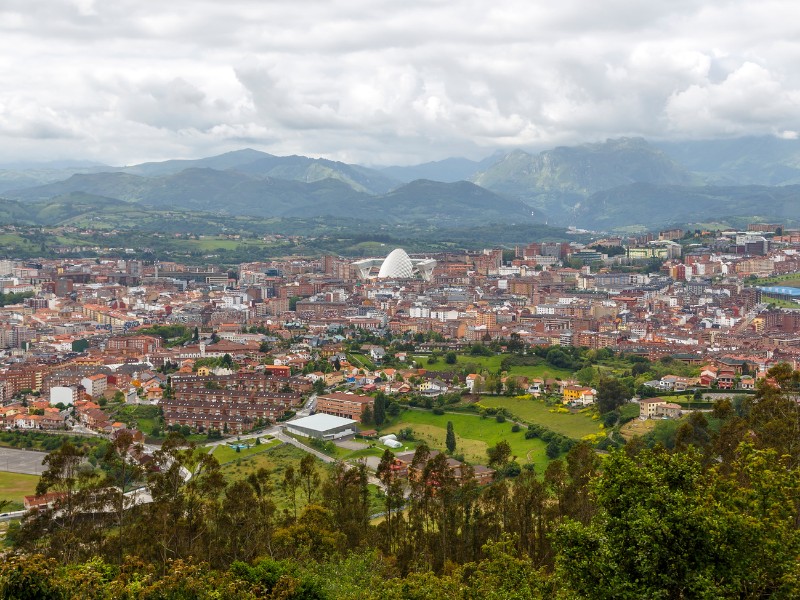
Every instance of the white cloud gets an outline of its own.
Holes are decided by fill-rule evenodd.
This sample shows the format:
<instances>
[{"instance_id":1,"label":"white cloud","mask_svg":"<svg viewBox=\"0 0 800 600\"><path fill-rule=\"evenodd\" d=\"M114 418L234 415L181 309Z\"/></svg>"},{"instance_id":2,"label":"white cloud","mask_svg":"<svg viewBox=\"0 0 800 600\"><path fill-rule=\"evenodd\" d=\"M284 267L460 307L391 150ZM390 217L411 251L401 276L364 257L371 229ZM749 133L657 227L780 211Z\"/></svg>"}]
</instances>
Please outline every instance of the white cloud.
<instances>
[{"instance_id":1,"label":"white cloud","mask_svg":"<svg viewBox=\"0 0 800 600\"><path fill-rule=\"evenodd\" d=\"M498 147L538 148L632 134L655 138L756 134L795 135L798 129L800 38L790 1L633 0L534 2L520 0L466 1L313 0L291 3L250 0L174 0L168 3L82 0L5 0L0 6L0 32L5 44L0 60L0 161L83 157L118 164L142 160L200 156L250 145L276 154L299 153L367 163L418 162L454 155L483 156Z\"/></svg>"}]
</instances>

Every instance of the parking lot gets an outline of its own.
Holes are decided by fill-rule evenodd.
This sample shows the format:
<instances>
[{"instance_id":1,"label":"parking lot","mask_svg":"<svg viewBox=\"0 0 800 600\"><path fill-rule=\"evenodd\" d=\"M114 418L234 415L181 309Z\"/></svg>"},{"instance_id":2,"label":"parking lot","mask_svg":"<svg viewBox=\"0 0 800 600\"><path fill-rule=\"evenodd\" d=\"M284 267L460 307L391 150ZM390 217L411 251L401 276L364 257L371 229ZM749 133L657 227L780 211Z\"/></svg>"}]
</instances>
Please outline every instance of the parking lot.
<instances>
[{"instance_id":1,"label":"parking lot","mask_svg":"<svg viewBox=\"0 0 800 600\"><path fill-rule=\"evenodd\" d=\"M0 447L0 471L5 471L28 474L40 475L45 468L42 464L42 461L46 455L44 452L32 451Z\"/></svg>"}]
</instances>

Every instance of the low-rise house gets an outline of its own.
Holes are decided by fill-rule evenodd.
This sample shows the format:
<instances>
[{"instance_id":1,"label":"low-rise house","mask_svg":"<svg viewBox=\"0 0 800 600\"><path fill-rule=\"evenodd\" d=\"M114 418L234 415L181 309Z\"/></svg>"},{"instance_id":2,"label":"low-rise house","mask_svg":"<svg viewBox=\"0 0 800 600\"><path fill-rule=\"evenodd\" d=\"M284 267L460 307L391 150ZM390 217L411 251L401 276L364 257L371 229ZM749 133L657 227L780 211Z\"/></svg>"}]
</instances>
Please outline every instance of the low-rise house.
<instances>
[{"instance_id":1,"label":"low-rise house","mask_svg":"<svg viewBox=\"0 0 800 600\"><path fill-rule=\"evenodd\" d=\"M735 381L737 376L735 370L725 368L727 369L722 369L718 372L716 381L719 389L733 389L735 385Z\"/></svg>"},{"instance_id":2,"label":"low-rise house","mask_svg":"<svg viewBox=\"0 0 800 600\"><path fill-rule=\"evenodd\" d=\"M469 374L466 378L466 389L471 393L477 392L475 391L482 389L483 381L483 377L478 374Z\"/></svg>"},{"instance_id":3,"label":"low-rise house","mask_svg":"<svg viewBox=\"0 0 800 600\"><path fill-rule=\"evenodd\" d=\"M448 384L440 379L436 378L434 379L424 379L419 386L419 390L423 395L434 396L441 394L447 393L449 390Z\"/></svg>"},{"instance_id":4,"label":"low-rise house","mask_svg":"<svg viewBox=\"0 0 800 600\"><path fill-rule=\"evenodd\" d=\"M698 383L699 379L672 375L665 375L660 381L661 385L659 387L666 390L677 391L681 392L686 390L689 387Z\"/></svg>"},{"instance_id":5,"label":"low-rise house","mask_svg":"<svg viewBox=\"0 0 800 600\"><path fill-rule=\"evenodd\" d=\"M67 492L49 492L42 495L23 496L23 505L25 510L37 509L52 506L59 501L67 498Z\"/></svg>"},{"instance_id":6,"label":"low-rise house","mask_svg":"<svg viewBox=\"0 0 800 600\"><path fill-rule=\"evenodd\" d=\"M682 413L682 409L680 405L673 403L664 403L656 406L655 413L655 417L658 417L674 419L680 418Z\"/></svg>"},{"instance_id":7,"label":"low-rise house","mask_svg":"<svg viewBox=\"0 0 800 600\"><path fill-rule=\"evenodd\" d=\"M652 398L650 399L644 399L639 401L640 409L640 413L639 418L643 420L657 417L657 411L658 407L667 404L666 400L659 398Z\"/></svg>"},{"instance_id":8,"label":"low-rise house","mask_svg":"<svg viewBox=\"0 0 800 600\"><path fill-rule=\"evenodd\" d=\"M755 386L755 380L751 375L742 376L739 382L739 388L743 390L753 390Z\"/></svg>"},{"instance_id":9,"label":"low-rise house","mask_svg":"<svg viewBox=\"0 0 800 600\"><path fill-rule=\"evenodd\" d=\"M480 485L485 485L492 482L495 474L494 469L481 465L475 465L468 468L464 463L453 458L447 458L447 465L455 479L460 482L464 479L466 475L471 473L475 481ZM395 455L395 465L392 467L399 477L407 477L411 479L421 476L420 474L412 465L415 453L413 452L406 452ZM440 454L440 451L432 450L429 455L429 460Z\"/></svg>"},{"instance_id":10,"label":"low-rise house","mask_svg":"<svg viewBox=\"0 0 800 600\"><path fill-rule=\"evenodd\" d=\"M527 393L534 394L542 394L545 390L545 383L543 379L537 378L532 378L529 382Z\"/></svg>"},{"instance_id":11,"label":"low-rise house","mask_svg":"<svg viewBox=\"0 0 800 600\"><path fill-rule=\"evenodd\" d=\"M570 385L563 387L562 398L563 404L575 404L583 406L587 406L593 404L597 393L594 389L585 386Z\"/></svg>"}]
</instances>

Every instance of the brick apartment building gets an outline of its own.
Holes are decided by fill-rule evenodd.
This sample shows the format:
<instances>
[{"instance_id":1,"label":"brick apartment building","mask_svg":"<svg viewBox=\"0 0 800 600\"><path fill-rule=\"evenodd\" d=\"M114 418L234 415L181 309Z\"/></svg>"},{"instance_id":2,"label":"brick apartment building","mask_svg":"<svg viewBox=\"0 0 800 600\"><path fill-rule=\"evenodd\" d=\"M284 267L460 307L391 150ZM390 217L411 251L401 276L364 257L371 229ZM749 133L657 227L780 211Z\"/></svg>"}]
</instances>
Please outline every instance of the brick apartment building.
<instances>
[{"instance_id":1,"label":"brick apartment building","mask_svg":"<svg viewBox=\"0 0 800 600\"><path fill-rule=\"evenodd\" d=\"M242 373L228 376L190 376L174 377L172 381L174 396L162 399L161 404L167 425L185 425L198 430L216 429L239 433L252 429L260 421L275 421L302 402L299 393L284 393L277 391L285 385L288 380L261 374Z\"/></svg>"},{"instance_id":2,"label":"brick apartment building","mask_svg":"<svg viewBox=\"0 0 800 600\"><path fill-rule=\"evenodd\" d=\"M372 409L374 405L374 399L368 396L349 394L339 392L335 392L324 396L318 396L316 409L318 413L323 413L355 420L360 422L365 408L368 406Z\"/></svg>"}]
</instances>

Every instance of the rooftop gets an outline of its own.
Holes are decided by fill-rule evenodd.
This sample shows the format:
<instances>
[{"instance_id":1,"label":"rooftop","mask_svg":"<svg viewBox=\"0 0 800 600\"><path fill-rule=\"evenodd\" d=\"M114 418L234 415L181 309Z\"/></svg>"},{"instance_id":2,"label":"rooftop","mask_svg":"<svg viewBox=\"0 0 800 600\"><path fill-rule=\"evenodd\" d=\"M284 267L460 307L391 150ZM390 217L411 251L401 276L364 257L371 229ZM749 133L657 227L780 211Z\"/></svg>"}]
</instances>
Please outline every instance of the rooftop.
<instances>
[{"instance_id":1,"label":"rooftop","mask_svg":"<svg viewBox=\"0 0 800 600\"><path fill-rule=\"evenodd\" d=\"M357 421L349 419L321 413L310 416L290 421L286 425L301 427L321 432L347 425L355 425Z\"/></svg>"}]
</instances>

